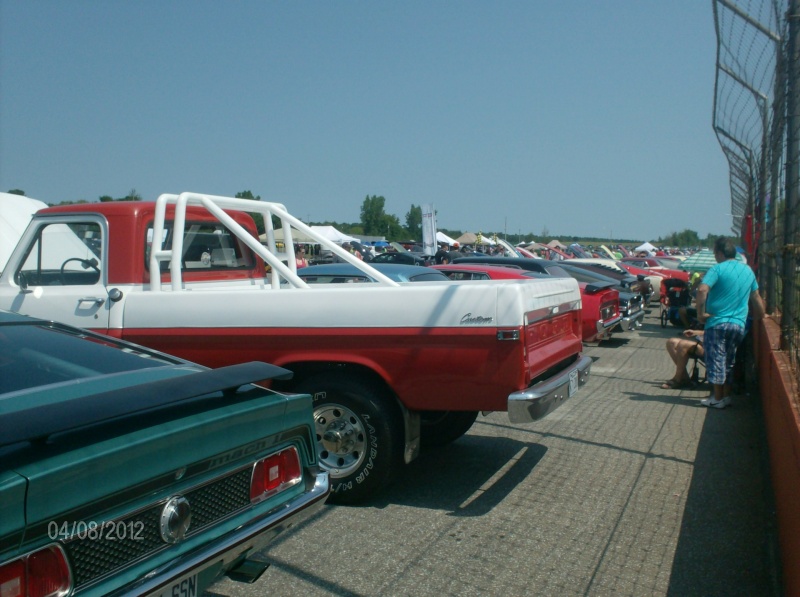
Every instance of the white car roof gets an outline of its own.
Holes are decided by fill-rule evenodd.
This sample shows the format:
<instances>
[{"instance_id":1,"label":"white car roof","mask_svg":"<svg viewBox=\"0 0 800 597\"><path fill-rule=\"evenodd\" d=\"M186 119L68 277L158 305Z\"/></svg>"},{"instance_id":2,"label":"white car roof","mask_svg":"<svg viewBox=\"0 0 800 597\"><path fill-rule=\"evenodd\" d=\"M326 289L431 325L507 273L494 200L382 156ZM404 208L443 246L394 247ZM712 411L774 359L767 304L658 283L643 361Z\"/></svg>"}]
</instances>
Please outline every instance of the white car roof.
<instances>
[{"instance_id":1,"label":"white car roof","mask_svg":"<svg viewBox=\"0 0 800 597\"><path fill-rule=\"evenodd\" d=\"M584 263L592 263L605 266L610 267L622 273L628 273L627 270L618 265L616 261L606 258L575 258L566 261L567 265L569 262Z\"/></svg>"}]
</instances>

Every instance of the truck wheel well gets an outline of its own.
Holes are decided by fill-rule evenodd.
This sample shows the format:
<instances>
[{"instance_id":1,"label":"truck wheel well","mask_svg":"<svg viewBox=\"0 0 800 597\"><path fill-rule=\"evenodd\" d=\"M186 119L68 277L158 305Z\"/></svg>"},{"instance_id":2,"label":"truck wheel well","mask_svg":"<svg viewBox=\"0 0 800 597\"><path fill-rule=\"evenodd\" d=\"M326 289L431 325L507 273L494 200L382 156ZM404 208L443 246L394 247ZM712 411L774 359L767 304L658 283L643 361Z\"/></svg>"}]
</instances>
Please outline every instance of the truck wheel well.
<instances>
[{"instance_id":1,"label":"truck wheel well","mask_svg":"<svg viewBox=\"0 0 800 597\"><path fill-rule=\"evenodd\" d=\"M342 378L349 381L356 381L373 389L376 396L381 396L386 408L391 410L393 417L402 422L403 440L403 458L408 464L418 456L420 447L421 421L420 413L406 408L392 388L387 384L383 378L374 371L364 366L347 363L304 363L285 364L281 366L295 373L292 379L283 381L273 380L270 387L278 391L292 392L301 387L305 381L320 376L329 376L333 379Z\"/></svg>"},{"instance_id":2,"label":"truck wheel well","mask_svg":"<svg viewBox=\"0 0 800 597\"><path fill-rule=\"evenodd\" d=\"M293 372L293 379L282 381L274 381L272 387L277 391L290 391L304 380L320 374L341 375L353 379L357 379L374 387L379 391L393 397L397 405L400 406L400 402L393 390L380 375L365 366L347 363L327 363L308 362L304 363L292 363L281 366Z\"/></svg>"}]
</instances>

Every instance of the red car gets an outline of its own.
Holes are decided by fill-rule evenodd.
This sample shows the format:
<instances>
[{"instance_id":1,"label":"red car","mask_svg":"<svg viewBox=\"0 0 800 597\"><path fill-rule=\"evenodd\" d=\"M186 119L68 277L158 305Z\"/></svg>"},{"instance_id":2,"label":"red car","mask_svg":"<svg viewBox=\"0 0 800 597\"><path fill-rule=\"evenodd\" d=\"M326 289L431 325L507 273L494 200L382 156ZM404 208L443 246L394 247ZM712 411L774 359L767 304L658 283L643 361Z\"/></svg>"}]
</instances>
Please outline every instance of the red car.
<instances>
[{"instance_id":1,"label":"red car","mask_svg":"<svg viewBox=\"0 0 800 597\"><path fill-rule=\"evenodd\" d=\"M618 262L619 265L634 275L643 274L649 276L653 284L654 292L658 292L661 303L665 301L666 295L665 288L656 277L664 279L677 279L682 281L688 283L689 279L689 272L668 267L651 265L650 260L657 262L655 258L629 258Z\"/></svg>"},{"instance_id":2,"label":"red car","mask_svg":"<svg viewBox=\"0 0 800 597\"><path fill-rule=\"evenodd\" d=\"M652 272L658 272L667 277L680 279L688 282L689 276L688 272L676 268L679 261L655 257L633 257L629 258L625 258L617 263L623 267L627 265L634 266L648 271L648 276Z\"/></svg>"},{"instance_id":3,"label":"red car","mask_svg":"<svg viewBox=\"0 0 800 597\"><path fill-rule=\"evenodd\" d=\"M611 330L622 318L619 306L619 294L617 290L607 287L613 284L579 282L582 301L582 340L586 343L598 343L603 340L611 337ZM512 280L538 278L550 278L546 275L511 267L476 264L447 264L430 266L444 273L453 280L498 280L505 279Z\"/></svg>"}]
</instances>

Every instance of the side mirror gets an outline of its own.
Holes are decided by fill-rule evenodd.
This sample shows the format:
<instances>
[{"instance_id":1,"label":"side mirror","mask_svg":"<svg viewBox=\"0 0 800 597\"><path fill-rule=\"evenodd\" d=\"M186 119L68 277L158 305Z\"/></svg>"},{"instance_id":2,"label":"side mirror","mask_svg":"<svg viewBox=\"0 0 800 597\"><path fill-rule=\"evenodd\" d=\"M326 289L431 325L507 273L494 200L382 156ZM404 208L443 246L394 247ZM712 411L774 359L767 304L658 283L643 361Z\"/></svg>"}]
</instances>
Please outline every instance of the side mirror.
<instances>
[{"instance_id":1,"label":"side mirror","mask_svg":"<svg viewBox=\"0 0 800 597\"><path fill-rule=\"evenodd\" d=\"M23 272L20 271L15 274L15 281L20 288L20 293L27 293L32 292L28 289L28 285L26 277Z\"/></svg>"}]
</instances>

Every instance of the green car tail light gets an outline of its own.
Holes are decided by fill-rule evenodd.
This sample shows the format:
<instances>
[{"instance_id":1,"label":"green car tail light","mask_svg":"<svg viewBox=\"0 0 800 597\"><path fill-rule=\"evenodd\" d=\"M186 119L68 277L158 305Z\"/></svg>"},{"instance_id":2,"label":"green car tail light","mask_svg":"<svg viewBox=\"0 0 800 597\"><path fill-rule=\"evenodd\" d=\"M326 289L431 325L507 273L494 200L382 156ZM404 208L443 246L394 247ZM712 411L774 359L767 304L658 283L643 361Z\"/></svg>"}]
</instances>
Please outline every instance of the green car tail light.
<instances>
[{"instance_id":1,"label":"green car tail light","mask_svg":"<svg viewBox=\"0 0 800 597\"><path fill-rule=\"evenodd\" d=\"M254 465L251 477L250 492L251 503L256 503L297 484L302 480L302 473L299 456L296 448L290 447L258 461Z\"/></svg>"},{"instance_id":2,"label":"green car tail light","mask_svg":"<svg viewBox=\"0 0 800 597\"><path fill-rule=\"evenodd\" d=\"M72 581L70 570L64 553L61 547L56 544L52 544L7 563L0 565L0 597L61 597L70 593Z\"/></svg>"}]
</instances>

